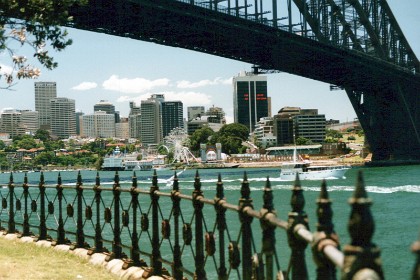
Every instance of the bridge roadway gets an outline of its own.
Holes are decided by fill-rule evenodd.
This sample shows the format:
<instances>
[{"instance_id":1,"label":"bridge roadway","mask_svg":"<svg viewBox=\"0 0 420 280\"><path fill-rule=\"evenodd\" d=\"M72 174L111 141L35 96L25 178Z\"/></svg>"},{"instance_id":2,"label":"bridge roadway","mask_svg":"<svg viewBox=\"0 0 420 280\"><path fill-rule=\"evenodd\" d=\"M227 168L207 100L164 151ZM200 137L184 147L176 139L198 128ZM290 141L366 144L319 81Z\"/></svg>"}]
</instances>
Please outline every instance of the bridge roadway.
<instances>
[{"instance_id":1,"label":"bridge roadway","mask_svg":"<svg viewBox=\"0 0 420 280\"><path fill-rule=\"evenodd\" d=\"M277 70L328 83L345 88L361 123L373 152L373 159L378 161L387 160L420 161L420 102L418 96L420 92L420 75L386 61L362 52L341 48L320 42L249 20L193 5L173 0L120 0L114 1L90 0L88 7L76 8L71 12L74 17L74 28L99 32L188 49L257 65L262 68Z\"/></svg>"}]
</instances>

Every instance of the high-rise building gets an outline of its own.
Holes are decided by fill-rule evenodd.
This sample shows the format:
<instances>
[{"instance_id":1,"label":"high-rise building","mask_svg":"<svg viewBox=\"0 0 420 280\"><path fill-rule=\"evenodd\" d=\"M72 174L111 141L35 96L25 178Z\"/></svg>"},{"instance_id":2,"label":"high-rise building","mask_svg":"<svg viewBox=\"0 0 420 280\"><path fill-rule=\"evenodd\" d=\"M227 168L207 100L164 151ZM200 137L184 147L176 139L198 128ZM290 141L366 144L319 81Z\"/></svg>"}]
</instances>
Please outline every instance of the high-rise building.
<instances>
[{"instance_id":1,"label":"high-rise building","mask_svg":"<svg viewBox=\"0 0 420 280\"><path fill-rule=\"evenodd\" d=\"M94 112L99 111L103 111L107 113L108 114L114 114L115 116L115 121L117 124L120 120L120 116L119 111L115 111L115 107L113 104L106 100L100 100L100 102L96 103L94 106Z\"/></svg>"},{"instance_id":2,"label":"high-rise building","mask_svg":"<svg viewBox=\"0 0 420 280\"><path fill-rule=\"evenodd\" d=\"M75 113L76 123L76 133L77 135L81 135L82 134L82 130L84 129L82 129L83 125L82 122L82 118L84 114L84 113L79 111Z\"/></svg>"},{"instance_id":3,"label":"high-rise building","mask_svg":"<svg viewBox=\"0 0 420 280\"><path fill-rule=\"evenodd\" d=\"M146 145L151 144L156 144L160 143L163 139L162 134L162 115L161 102L163 101L159 94L157 99L154 95L146 100L141 102L141 127L140 131L141 139L142 143Z\"/></svg>"},{"instance_id":4,"label":"high-rise building","mask_svg":"<svg viewBox=\"0 0 420 280\"><path fill-rule=\"evenodd\" d=\"M30 134L32 135L36 133L36 132L39 128L39 112L35 111L27 110L20 110L21 114L21 122L25 129L25 132Z\"/></svg>"},{"instance_id":5,"label":"high-rise building","mask_svg":"<svg viewBox=\"0 0 420 280\"><path fill-rule=\"evenodd\" d=\"M115 123L115 133L116 138L125 139L126 139L130 138L129 131L129 125L128 118L121 118L120 122L119 123Z\"/></svg>"},{"instance_id":6,"label":"high-rise building","mask_svg":"<svg viewBox=\"0 0 420 280\"><path fill-rule=\"evenodd\" d=\"M57 97L57 93L56 82L35 82L35 109L39 114L39 125L41 129L50 130L51 128L51 121L50 108L51 104L50 100Z\"/></svg>"},{"instance_id":7,"label":"high-rise building","mask_svg":"<svg viewBox=\"0 0 420 280\"><path fill-rule=\"evenodd\" d=\"M310 140L315 143L320 143L324 142L325 138L326 122L325 115L319 114L317 109L302 109L298 107L283 107L274 118L274 134L277 138L277 145L280 146L294 144L298 137L302 137Z\"/></svg>"},{"instance_id":8,"label":"high-rise building","mask_svg":"<svg viewBox=\"0 0 420 280\"><path fill-rule=\"evenodd\" d=\"M164 101L166 102L162 102L162 127L163 137L167 136L172 130L173 129L177 127L182 128L183 128L183 103L180 101Z\"/></svg>"},{"instance_id":9,"label":"high-rise building","mask_svg":"<svg viewBox=\"0 0 420 280\"><path fill-rule=\"evenodd\" d=\"M0 132L4 133L8 133L11 138L16 137L14 136L22 135L25 133L25 129L22 124L21 119L21 112L18 111L14 109L6 109L1 113L0 124Z\"/></svg>"},{"instance_id":10,"label":"high-rise building","mask_svg":"<svg viewBox=\"0 0 420 280\"><path fill-rule=\"evenodd\" d=\"M200 117L204 115L205 111L205 107L203 106L189 106L188 108L187 106L188 121L190 121L198 117Z\"/></svg>"},{"instance_id":11,"label":"high-rise building","mask_svg":"<svg viewBox=\"0 0 420 280\"><path fill-rule=\"evenodd\" d=\"M50 114L51 130L52 134L57 136L61 138L67 138L76 135L76 128L75 105L75 100L62 97L50 99Z\"/></svg>"},{"instance_id":12,"label":"high-rise building","mask_svg":"<svg viewBox=\"0 0 420 280\"><path fill-rule=\"evenodd\" d=\"M103 111L96 111L91 115L84 115L82 118L82 125L83 129L82 134L84 137L99 138L110 138L115 137L115 123L114 114L109 114Z\"/></svg>"},{"instance_id":13,"label":"high-rise building","mask_svg":"<svg viewBox=\"0 0 420 280\"><path fill-rule=\"evenodd\" d=\"M233 78L233 86L234 90L233 94L234 108L234 123L240 123L248 127L249 131L252 132L255 126L260 119L268 116L267 84L267 76L261 76L246 72L241 72L238 76Z\"/></svg>"},{"instance_id":14,"label":"high-rise building","mask_svg":"<svg viewBox=\"0 0 420 280\"><path fill-rule=\"evenodd\" d=\"M213 118L214 121L212 122L218 122L222 124L224 124L226 123L225 114L224 110L222 108L218 107L215 107L214 105L208 109L205 114L207 116Z\"/></svg>"},{"instance_id":15,"label":"high-rise building","mask_svg":"<svg viewBox=\"0 0 420 280\"><path fill-rule=\"evenodd\" d=\"M141 110L140 106L136 106L134 102L130 102L129 104L130 108L129 117L128 115L129 131L129 137L132 138L140 138L141 118Z\"/></svg>"}]
</instances>

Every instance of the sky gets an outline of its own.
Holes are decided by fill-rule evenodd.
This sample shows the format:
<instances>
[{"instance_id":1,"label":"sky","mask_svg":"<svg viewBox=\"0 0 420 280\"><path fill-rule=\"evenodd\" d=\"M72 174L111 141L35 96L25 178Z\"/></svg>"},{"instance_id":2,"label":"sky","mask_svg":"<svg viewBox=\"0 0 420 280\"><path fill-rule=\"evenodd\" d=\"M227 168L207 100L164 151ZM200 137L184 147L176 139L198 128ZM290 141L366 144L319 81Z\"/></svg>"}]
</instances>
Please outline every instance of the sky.
<instances>
[{"instance_id":1,"label":"sky","mask_svg":"<svg viewBox=\"0 0 420 280\"><path fill-rule=\"evenodd\" d=\"M35 110L34 82L38 81L57 82L57 96L70 98L76 100L76 109L87 114L93 113L93 106L101 100L107 100L114 104L122 117L127 117L129 112L129 102L134 101L138 105L153 94L165 94L166 101L181 100L184 105L184 118L187 117L186 106L203 106L207 109L212 106L222 107L226 113L227 123L233 122L233 88L231 79L242 71L251 71L252 65L246 63L183 49L170 47L132 39L68 28L69 37L73 39L73 44L62 52L52 53L59 66L53 70L41 69L42 75L37 80L21 80L9 90L0 89L0 111L7 108ZM327 119L336 119L342 122L354 120L356 115L345 92L341 90L330 91L330 85L325 83L285 73L266 74L268 81L268 94L272 101L272 113L274 114L285 106L293 106L309 109L318 109L320 114L325 114ZM420 35L417 30L420 26L420 0L387 0L397 20L416 56L420 59ZM5 65L8 61L4 51L0 56L0 65ZM23 55L30 57L33 50L28 49L18 50Z\"/></svg>"}]
</instances>

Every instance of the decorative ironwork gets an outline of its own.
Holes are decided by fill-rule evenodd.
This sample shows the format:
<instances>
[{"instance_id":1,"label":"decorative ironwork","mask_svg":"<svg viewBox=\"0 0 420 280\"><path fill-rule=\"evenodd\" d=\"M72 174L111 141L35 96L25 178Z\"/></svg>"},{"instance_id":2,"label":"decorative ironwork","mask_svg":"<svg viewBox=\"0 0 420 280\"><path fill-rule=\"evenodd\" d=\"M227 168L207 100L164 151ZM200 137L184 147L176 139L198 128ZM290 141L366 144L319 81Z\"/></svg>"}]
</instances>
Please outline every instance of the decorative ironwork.
<instances>
[{"instance_id":1,"label":"decorative ironwork","mask_svg":"<svg viewBox=\"0 0 420 280\"><path fill-rule=\"evenodd\" d=\"M22 228L22 236L30 235L30 229L40 229L39 237L50 238L48 233L55 232L57 237L53 244L67 244L71 242L76 246L88 247L85 239L94 240L94 245L89 252L108 252L104 244L112 245L112 251L108 259L119 257L125 261L124 268L134 265L139 266L148 266L141 257L150 256L150 267L145 267L147 275L167 275L166 265L172 267L172 276L177 280L186 277L206 279L206 267L213 264L219 279L230 279L236 272L241 279L309 279L305 260L305 249L310 242L317 270L317 279L337 279L337 270L341 270L342 279L352 279L362 274L384 279L381 265L380 250L372 241L374 222L370 210L371 201L367 196L361 172L350 203L352 209L349 223L350 242L341 253L337 235L334 230L332 209L325 180L323 181L317 202L318 206L317 211L318 221L315 234L309 231L308 218L304 210L305 200L298 176L292 189L291 208L287 222L279 219L274 207L274 197L268 177L263 192L263 205L259 211L254 211L250 185L245 172L240 190L241 196L237 205L230 204L225 200L222 180L219 174L216 189L215 199L204 199L200 177L197 170L195 177L193 195L182 194L177 175L170 192L159 191L155 170L150 191L138 188L137 178L134 172L131 188L125 188L119 185L118 172L114 179L113 188L104 188L100 186L99 173L94 187L83 187L80 173L78 174L76 186L63 188L60 173L55 186L46 185L42 173L38 187L31 188L34 200L28 191L30 187L26 175L22 185L10 187L13 183L13 177L1 193L5 211L0 216L0 223L8 223L10 232L13 224ZM277 245L275 235L277 230L284 230L292 253L286 276L280 269L277 252L282 245ZM234 239L226 220L226 214L233 214L231 220L241 224L236 231L237 239ZM169 215L163 214L158 199L171 199L172 205ZM181 202L192 202L191 217L187 221L187 215L181 207ZM140 199L150 199L150 207L148 211L142 211L141 206ZM40 215L44 212L42 219L27 219L30 211ZM260 231L261 243L255 243L252 238L255 231ZM413 273L413 279L418 279L419 264L418 257ZM67 200L64 194L76 191L74 201ZM414 253L418 256L420 247L417 240L412 247ZM170 252L165 251L164 258L161 253L163 243L168 243ZM80 196L85 208L85 221L80 210ZM253 219L259 220L261 228L250 226ZM194 257L194 262L183 263L181 259ZM69 225L66 221L75 219L83 222ZM58 199L48 200L55 191ZM213 210L212 214L203 211L204 207ZM105 201L112 201L110 207L105 207ZM18 200L19 188L23 190L22 196ZM76 214L72 206L74 202L77 206ZM63 211L67 211L67 217L63 218ZM88 199L92 199L92 205L87 204ZM45 229L41 228L43 224L49 224ZM58 218L52 214L58 211ZM56 227L49 226L55 221ZM71 236L73 240L67 239L66 235ZM125 255L128 249L131 256ZM139 223L137 213L141 214ZM191 248L191 253L184 249ZM77 235L83 233L82 239ZM151 242L146 245L140 242ZM22 222L21 211L24 213ZM49 215L44 214L48 210Z\"/></svg>"}]
</instances>

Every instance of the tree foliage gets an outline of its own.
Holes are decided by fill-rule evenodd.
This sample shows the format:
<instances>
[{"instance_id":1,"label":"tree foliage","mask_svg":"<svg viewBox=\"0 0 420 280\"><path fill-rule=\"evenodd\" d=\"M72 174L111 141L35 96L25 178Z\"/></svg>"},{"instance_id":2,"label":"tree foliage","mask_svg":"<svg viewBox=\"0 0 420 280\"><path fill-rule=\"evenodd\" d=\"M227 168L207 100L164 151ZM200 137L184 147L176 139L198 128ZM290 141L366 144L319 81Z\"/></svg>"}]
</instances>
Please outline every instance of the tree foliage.
<instances>
[{"instance_id":1,"label":"tree foliage","mask_svg":"<svg viewBox=\"0 0 420 280\"><path fill-rule=\"evenodd\" d=\"M199 151L200 149L200 144L206 144L210 143L210 140L215 133L212 129L206 126L196 130L190 137L190 149L193 151Z\"/></svg>"},{"instance_id":2,"label":"tree foliage","mask_svg":"<svg viewBox=\"0 0 420 280\"><path fill-rule=\"evenodd\" d=\"M212 138L211 142L214 144L217 143L222 143L222 152L229 154L233 154L242 153L247 147L242 146L242 142L247 140L249 135L249 131L246 126L238 123L232 123L223 126Z\"/></svg>"},{"instance_id":3,"label":"tree foliage","mask_svg":"<svg viewBox=\"0 0 420 280\"><path fill-rule=\"evenodd\" d=\"M313 143L310 139L303 137L298 137L296 140L296 145L312 145Z\"/></svg>"},{"instance_id":4,"label":"tree foliage","mask_svg":"<svg viewBox=\"0 0 420 280\"><path fill-rule=\"evenodd\" d=\"M5 84L6 89L13 85L16 79L33 78L37 78L40 74L40 69L34 66L32 62L28 61L27 57L17 52L17 47L23 51L26 47L30 47L36 62L50 70L58 66L49 52L50 50L61 51L73 43L68 37L67 31L61 27L69 24L72 20L69 11L70 7L74 5L85 5L88 0L26 0L22 1L18 0L0 0L0 53L7 53L9 60L5 65L0 65L0 75L1 85Z\"/></svg>"}]
</instances>

